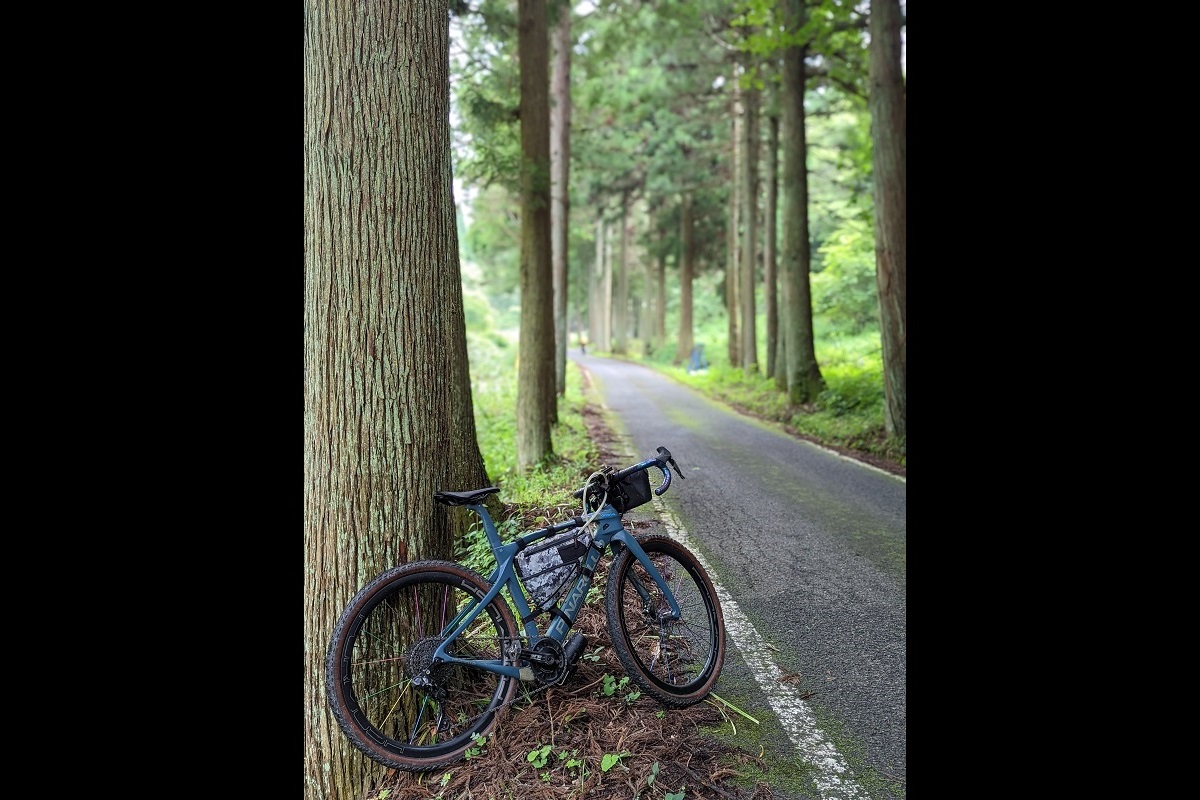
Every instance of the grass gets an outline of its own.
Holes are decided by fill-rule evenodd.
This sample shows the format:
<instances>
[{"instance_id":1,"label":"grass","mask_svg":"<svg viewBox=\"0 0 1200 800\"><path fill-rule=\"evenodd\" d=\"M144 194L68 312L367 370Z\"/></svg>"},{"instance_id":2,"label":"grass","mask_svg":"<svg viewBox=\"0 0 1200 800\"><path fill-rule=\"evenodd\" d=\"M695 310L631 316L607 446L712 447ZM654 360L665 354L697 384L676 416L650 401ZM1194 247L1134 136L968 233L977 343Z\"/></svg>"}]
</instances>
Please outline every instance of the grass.
<instances>
[{"instance_id":1,"label":"grass","mask_svg":"<svg viewBox=\"0 0 1200 800\"><path fill-rule=\"evenodd\" d=\"M566 370L566 394L558 399L558 422L551 431L554 454L535 469L525 472L518 468L516 449L516 380L490 382L483 388L477 383L473 395L478 441L491 482L503 488L499 498L509 511L519 514L527 528L561 521L580 509L580 501L571 495L600 464L598 451L589 437L584 421L582 379L578 370L572 367Z\"/></svg>"},{"instance_id":2,"label":"grass","mask_svg":"<svg viewBox=\"0 0 1200 800\"><path fill-rule=\"evenodd\" d=\"M906 468L906 441L904 437L888 439L884 424L884 387L880 346L877 333L868 332L854 336L830 337L816 342L815 351L826 387L815 402L794 407L775 385L775 378L765 376L766 360L759 361L759 371L749 375L740 367L730 367L727 352L704 352L710 363L706 371L689 375L685 359L678 365L674 363L674 351L663 350L647 356L642 342L633 342L626 358L656 369L708 396L761 419L782 425L803 436L826 446L885 459Z\"/></svg>"}]
</instances>

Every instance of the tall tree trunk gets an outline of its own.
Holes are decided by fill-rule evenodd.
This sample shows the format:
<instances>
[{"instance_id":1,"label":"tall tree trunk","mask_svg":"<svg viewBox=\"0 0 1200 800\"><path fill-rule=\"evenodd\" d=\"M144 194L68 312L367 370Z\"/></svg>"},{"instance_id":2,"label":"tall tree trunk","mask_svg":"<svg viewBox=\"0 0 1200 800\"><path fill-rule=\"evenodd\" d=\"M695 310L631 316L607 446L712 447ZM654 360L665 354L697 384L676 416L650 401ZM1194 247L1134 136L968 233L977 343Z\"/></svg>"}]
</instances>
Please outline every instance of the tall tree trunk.
<instances>
[{"instance_id":1,"label":"tall tree trunk","mask_svg":"<svg viewBox=\"0 0 1200 800\"><path fill-rule=\"evenodd\" d=\"M595 349L600 349L604 339L604 304L602 298L605 290L604 271L605 233L605 224L601 211L596 221L595 248L595 255L591 275L592 279L589 288L589 344Z\"/></svg>"},{"instance_id":2,"label":"tall tree trunk","mask_svg":"<svg viewBox=\"0 0 1200 800\"><path fill-rule=\"evenodd\" d=\"M677 349L674 364L686 363L694 346L693 337L693 283L695 254L693 208L693 198L691 192L685 192L682 196L682 205L680 217L681 260L680 265L680 312Z\"/></svg>"},{"instance_id":3,"label":"tall tree trunk","mask_svg":"<svg viewBox=\"0 0 1200 800\"><path fill-rule=\"evenodd\" d=\"M431 500L437 490L476 488L489 483L475 434L466 339L452 174L449 119L448 0L396 2L306 1L304 47L304 627L305 799L319 800L362 797L386 772L348 744L332 717L325 696L324 665L327 643L338 616L356 590L378 573L405 560L452 557L468 520Z\"/></svg>"},{"instance_id":4,"label":"tall tree trunk","mask_svg":"<svg viewBox=\"0 0 1200 800\"><path fill-rule=\"evenodd\" d=\"M873 186L878 293L885 387L885 428L889 437L906 439L906 93L900 58L900 12L898 0L872 0L868 25L871 41L869 48L869 104L873 153Z\"/></svg>"},{"instance_id":5,"label":"tall tree trunk","mask_svg":"<svg viewBox=\"0 0 1200 800\"><path fill-rule=\"evenodd\" d=\"M631 243L628 259L633 264L640 265L641 291L631 279L630 283L631 305L633 316L633 336L642 342L644 352L650 337L651 319L651 304L652 300L650 290L652 275L651 262L643 256L636 244ZM631 213L634 220L643 214L648 217L648 211L645 211L643 204L635 203Z\"/></svg>"},{"instance_id":6,"label":"tall tree trunk","mask_svg":"<svg viewBox=\"0 0 1200 800\"><path fill-rule=\"evenodd\" d=\"M767 363L766 376L772 378L776 376L778 340L778 309L776 263L777 207L778 186L777 171L779 136L779 119L777 114L771 113L768 117L768 140L766 157L764 161L766 171L765 180L764 236L763 241L764 285L764 300L766 319L766 345Z\"/></svg>"},{"instance_id":7,"label":"tall tree trunk","mask_svg":"<svg viewBox=\"0 0 1200 800\"><path fill-rule=\"evenodd\" d=\"M552 204L551 213L556 355L556 389L559 396L565 395L566 384L565 379L566 357L569 335L567 320L569 266L568 262L570 131L571 98L570 94L571 4L564 2L559 6L558 19L553 32L554 61L552 67L551 88L553 99L550 122L551 137L552 187Z\"/></svg>"},{"instance_id":8,"label":"tall tree trunk","mask_svg":"<svg viewBox=\"0 0 1200 800\"><path fill-rule=\"evenodd\" d=\"M787 393L788 389L787 328L787 317L790 304L790 289L786 269L778 285L779 291L778 302L782 310L779 334L777 338L774 383L776 389L782 393Z\"/></svg>"},{"instance_id":9,"label":"tall tree trunk","mask_svg":"<svg viewBox=\"0 0 1200 800\"><path fill-rule=\"evenodd\" d=\"M519 0L518 45L520 73L520 133L522 154L521 193L520 321L517 412L517 451L519 468L528 471L553 453L551 426L556 416L556 382L550 223L550 174L548 50L549 45L546 0Z\"/></svg>"},{"instance_id":10,"label":"tall tree trunk","mask_svg":"<svg viewBox=\"0 0 1200 800\"><path fill-rule=\"evenodd\" d=\"M741 355L744 374L748 376L758 372L755 285L757 233L757 189L759 120L759 91L751 87L742 91L743 107L743 123L741 135L741 200L740 205L744 229L742 236L741 262L739 266L740 290Z\"/></svg>"},{"instance_id":11,"label":"tall tree trunk","mask_svg":"<svg viewBox=\"0 0 1200 800\"><path fill-rule=\"evenodd\" d=\"M787 280L785 327L789 403L798 404L814 402L825 385L815 355L811 305L805 115L804 111L805 69L806 47L790 46L784 49L781 101L782 128L781 213L783 227L781 261ZM792 33L798 31L806 18L802 0L781 0L786 29Z\"/></svg>"},{"instance_id":12,"label":"tall tree trunk","mask_svg":"<svg viewBox=\"0 0 1200 800\"><path fill-rule=\"evenodd\" d=\"M738 329L739 304L738 299L739 211L740 201L739 194L740 182L738 178L740 173L739 144L739 117L740 111L739 92L735 81L734 88L734 101L731 114L730 163L728 216L729 226L727 230L726 275L725 287L726 292L727 328L728 341L727 348L730 367L739 367L741 363L741 345Z\"/></svg>"},{"instance_id":13,"label":"tall tree trunk","mask_svg":"<svg viewBox=\"0 0 1200 800\"><path fill-rule=\"evenodd\" d=\"M651 340L652 345L656 349L664 345L665 335L665 282L667 254L660 249L654 279L654 311ZM659 228L660 240L665 234L665 229Z\"/></svg>"},{"instance_id":14,"label":"tall tree trunk","mask_svg":"<svg viewBox=\"0 0 1200 800\"><path fill-rule=\"evenodd\" d=\"M614 303L614 323L615 331L613 352L620 355L626 354L628 349L629 313L629 286L628 271L629 229L629 195L627 191L622 193L621 206L619 249L617 280L617 291Z\"/></svg>"},{"instance_id":15,"label":"tall tree trunk","mask_svg":"<svg viewBox=\"0 0 1200 800\"><path fill-rule=\"evenodd\" d=\"M611 352L613 348L613 320L614 316L613 305L613 247L611 226L606 225L607 233L604 244L604 266L602 302L603 338L602 348L606 352Z\"/></svg>"}]
</instances>

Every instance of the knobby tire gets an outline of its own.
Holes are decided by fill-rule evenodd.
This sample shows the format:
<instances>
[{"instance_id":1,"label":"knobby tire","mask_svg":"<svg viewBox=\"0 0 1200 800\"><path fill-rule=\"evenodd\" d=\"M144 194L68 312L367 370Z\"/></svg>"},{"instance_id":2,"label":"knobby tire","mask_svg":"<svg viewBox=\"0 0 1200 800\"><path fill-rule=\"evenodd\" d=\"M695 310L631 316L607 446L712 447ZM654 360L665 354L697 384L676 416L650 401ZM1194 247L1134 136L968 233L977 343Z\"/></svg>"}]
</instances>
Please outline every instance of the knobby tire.
<instances>
[{"instance_id":1,"label":"knobby tire","mask_svg":"<svg viewBox=\"0 0 1200 800\"><path fill-rule=\"evenodd\" d=\"M519 680L496 673L456 664L431 665L432 652L458 612L481 601L491 586L476 571L445 561L421 561L389 569L363 587L347 606L335 627L326 659L326 688L330 706L339 725L352 744L378 764L411 772L432 770L461 760L474 744L473 735L486 736L496 724L499 708L513 699ZM458 638L451 652L460 657L501 660L510 664L519 649L519 632L511 609L498 595ZM418 685L425 670L430 669L433 685L424 689Z\"/></svg>"},{"instance_id":2,"label":"knobby tire","mask_svg":"<svg viewBox=\"0 0 1200 800\"><path fill-rule=\"evenodd\" d=\"M682 708L700 702L711 692L719 676L725 656L725 632L723 616L713 583L696 558L686 547L665 535L655 534L637 538L638 542L664 577L681 608L682 618L674 622L663 617L670 610L665 597L633 554L625 547L611 565L606 585L606 605L609 630L617 656L633 682L665 706ZM636 589L640 584L650 593L646 601Z\"/></svg>"}]
</instances>

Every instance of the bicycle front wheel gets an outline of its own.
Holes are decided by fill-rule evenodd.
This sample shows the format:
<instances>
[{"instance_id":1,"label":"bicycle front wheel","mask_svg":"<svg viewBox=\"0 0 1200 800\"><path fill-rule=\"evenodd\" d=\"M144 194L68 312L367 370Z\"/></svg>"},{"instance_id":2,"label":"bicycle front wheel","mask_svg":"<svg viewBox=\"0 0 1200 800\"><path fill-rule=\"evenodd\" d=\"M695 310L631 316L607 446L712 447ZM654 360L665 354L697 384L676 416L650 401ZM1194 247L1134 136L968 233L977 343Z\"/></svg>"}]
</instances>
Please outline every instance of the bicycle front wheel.
<instances>
[{"instance_id":1,"label":"bicycle front wheel","mask_svg":"<svg viewBox=\"0 0 1200 800\"><path fill-rule=\"evenodd\" d=\"M663 704L674 707L686 707L703 700L716 684L725 656L725 634L722 611L712 582L694 555L681 544L664 535L638 537L638 542L670 588L683 613L679 620L669 620L670 608L665 596L638 559L626 548L610 567L606 589L607 622L616 654L630 677L638 686Z\"/></svg>"},{"instance_id":2,"label":"bicycle front wheel","mask_svg":"<svg viewBox=\"0 0 1200 800\"><path fill-rule=\"evenodd\" d=\"M463 759L475 735L486 736L496 723L498 709L513 698L518 680L487 670L459 664L433 664L433 653L469 610L476 608L490 588L485 579L466 567L448 562L426 561L399 566L382 574L363 587L342 613L331 640L326 661L326 686L329 703L342 731L359 750L375 761L388 767L415 772L430 770ZM512 611L498 595L455 640L448 650L455 657L514 663L520 652L520 641Z\"/></svg>"}]
</instances>

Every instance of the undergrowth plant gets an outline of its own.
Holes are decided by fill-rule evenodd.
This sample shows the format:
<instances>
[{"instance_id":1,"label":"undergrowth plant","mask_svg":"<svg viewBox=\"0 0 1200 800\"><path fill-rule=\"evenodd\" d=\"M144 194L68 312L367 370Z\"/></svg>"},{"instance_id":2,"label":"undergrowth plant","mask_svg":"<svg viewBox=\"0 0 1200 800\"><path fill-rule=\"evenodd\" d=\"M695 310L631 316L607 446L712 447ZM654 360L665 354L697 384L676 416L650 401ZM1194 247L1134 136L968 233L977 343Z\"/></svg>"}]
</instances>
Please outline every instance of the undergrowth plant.
<instances>
[{"instance_id":1,"label":"undergrowth plant","mask_svg":"<svg viewBox=\"0 0 1200 800\"><path fill-rule=\"evenodd\" d=\"M766 359L761 347L758 371L748 375L743 368L730 366L727 353L721 348L705 349L710 366L702 372L689 374L686 358L677 364L663 356L647 358L629 357L645 363L706 395L762 418L789 426L799 433L829 445L876 454L906 465L906 442L904 438L887 439L883 419L885 401L881 346L877 331L868 331L853 335L830 335L815 342L816 357L827 387L812 402L797 406L791 405L785 392L780 390L774 377L765 377Z\"/></svg>"}]
</instances>

